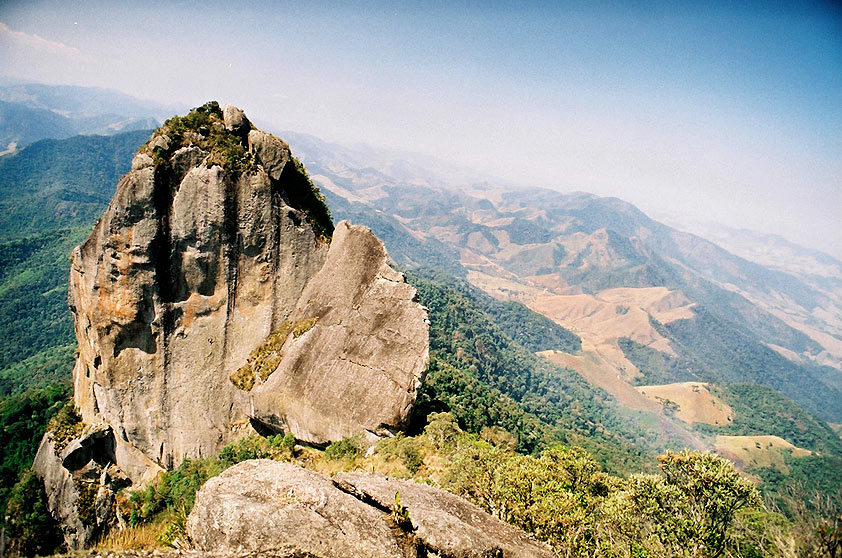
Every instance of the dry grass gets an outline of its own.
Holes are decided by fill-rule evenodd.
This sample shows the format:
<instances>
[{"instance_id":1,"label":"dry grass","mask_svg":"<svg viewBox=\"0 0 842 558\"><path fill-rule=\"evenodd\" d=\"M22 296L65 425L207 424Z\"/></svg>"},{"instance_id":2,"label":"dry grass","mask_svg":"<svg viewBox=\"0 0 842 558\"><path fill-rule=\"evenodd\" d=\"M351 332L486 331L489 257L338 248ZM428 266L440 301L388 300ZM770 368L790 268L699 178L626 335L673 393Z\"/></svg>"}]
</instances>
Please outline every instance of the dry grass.
<instances>
[{"instance_id":1,"label":"dry grass","mask_svg":"<svg viewBox=\"0 0 842 558\"><path fill-rule=\"evenodd\" d=\"M789 469L786 464L785 455L790 455L794 457L804 457L812 455L811 451L797 447L785 440L777 436L768 435L748 436L728 436L718 435L715 442L715 451L721 455L745 467L774 467L784 474L789 474Z\"/></svg>"},{"instance_id":2,"label":"dry grass","mask_svg":"<svg viewBox=\"0 0 842 558\"><path fill-rule=\"evenodd\" d=\"M158 540L163 533L166 527L166 522L157 522L119 530L111 530L106 537L96 543L94 549L99 551L116 550L148 550L162 547L162 545Z\"/></svg>"},{"instance_id":3,"label":"dry grass","mask_svg":"<svg viewBox=\"0 0 842 558\"><path fill-rule=\"evenodd\" d=\"M703 423L713 425L725 425L730 424L734 416L733 410L723 401L711 394L706 383L698 382L684 382L661 385L638 386L637 390L648 398L661 402L672 402L678 406L675 416L685 422L690 423Z\"/></svg>"}]
</instances>

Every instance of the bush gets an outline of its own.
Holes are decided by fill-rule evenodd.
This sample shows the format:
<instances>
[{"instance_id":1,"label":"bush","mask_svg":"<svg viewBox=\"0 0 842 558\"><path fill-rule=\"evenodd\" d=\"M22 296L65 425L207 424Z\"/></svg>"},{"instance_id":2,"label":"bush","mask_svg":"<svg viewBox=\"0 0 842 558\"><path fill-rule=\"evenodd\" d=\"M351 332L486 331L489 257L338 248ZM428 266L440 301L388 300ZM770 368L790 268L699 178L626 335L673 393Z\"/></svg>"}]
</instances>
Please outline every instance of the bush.
<instances>
[{"instance_id":1,"label":"bush","mask_svg":"<svg viewBox=\"0 0 842 558\"><path fill-rule=\"evenodd\" d=\"M420 454L418 441L414 438L409 438L399 434L396 437L384 439L378 443L377 452L388 460L393 459L399 459L412 476L417 473L424 462Z\"/></svg>"},{"instance_id":2,"label":"bush","mask_svg":"<svg viewBox=\"0 0 842 558\"><path fill-rule=\"evenodd\" d=\"M252 459L289 460L296 440L289 434L285 436L277 435L266 438L255 435L244 438L225 446L216 457L197 459L187 459L175 470L159 474L157 480L143 490L133 491L129 497L127 513L130 525L135 526L168 516L176 518L188 515L194 504L196 494L208 479L218 475L235 464Z\"/></svg>"},{"instance_id":3,"label":"bush","mask_svg":"<svg viewBox=\"0 0 842 558\"><path fill-rule=\"evenodd\" d=\"M325 457L332 460L349 459L353 459L357 457L362 453L360 445L357 439L352 437L347 437L337 441L330 443L325 450Z\"/></svg>"},{"instance_id":4,"label":"bush","mask_svg":"<svg viewBox=\"0 0 842 558\"><path fill-rule=\"evenodd\" d=\"M457 438L462 433L457 421L452 414L444 412L438 413L429 413L427 420L427 425L424 430L424 434L434 448L438 450L446 453L455 449Z\"/></svg>"},{"instance_id":5,"label":"bush","mask_svg":"<svg viewBox=\"0 0 842 558\"><path fill-rule=\"evenodd\" d=\"M63 546L63 539L57 523L49 513L43 481L32 469L27 469L12 490L8 501L5 522L5 529L7 541L6 556L32 556L53 554Z\"/></svg>"},{"instance_id":6,"label":"bush","mask_svg":"<svg viewBox=\"0 0 842 558\"><path fill-rule=\"evenodd\" d=\"M81 434L84 428L84 424L74 405L73 401L68 401L50 421L47 427L47 431L51 433L54 441L54 451L58 457L69 442Z\"/></svg>"}]
</instances>

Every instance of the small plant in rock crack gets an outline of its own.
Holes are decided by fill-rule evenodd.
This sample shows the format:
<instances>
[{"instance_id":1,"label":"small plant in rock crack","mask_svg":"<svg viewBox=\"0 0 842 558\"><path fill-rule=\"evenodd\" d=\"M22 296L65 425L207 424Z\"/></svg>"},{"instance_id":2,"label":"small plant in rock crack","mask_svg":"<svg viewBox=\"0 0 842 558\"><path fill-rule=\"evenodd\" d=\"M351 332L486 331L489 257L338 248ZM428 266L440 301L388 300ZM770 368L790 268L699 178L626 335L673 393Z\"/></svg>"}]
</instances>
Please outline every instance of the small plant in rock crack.
<instances>
[{"instance_id":1,"label":"small plant in rock crack","mask_svg":"<svg viewBox=\"0 0 842 558\"><path fill-rule=\"evenodd\" d=\"M393 518L398 527L406 531L412 530L412 525L408 510L406 507L401 504L400 497L400 493L396 491L395 498L395 504L393 512Z\"/></svg>"}]
</instances>

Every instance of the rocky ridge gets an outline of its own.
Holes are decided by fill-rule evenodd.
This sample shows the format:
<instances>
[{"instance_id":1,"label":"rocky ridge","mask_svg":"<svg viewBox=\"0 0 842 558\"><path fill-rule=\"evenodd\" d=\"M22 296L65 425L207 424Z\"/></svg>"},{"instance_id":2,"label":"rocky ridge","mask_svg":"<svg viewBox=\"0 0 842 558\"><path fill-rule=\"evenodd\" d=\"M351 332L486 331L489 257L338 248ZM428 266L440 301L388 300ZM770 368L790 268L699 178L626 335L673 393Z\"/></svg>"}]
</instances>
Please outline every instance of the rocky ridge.
<instances>
[{"instance_id":1,"label":"rocky ridge","mask_svg":"<svg viewBox=\"0 0 842 558\"><path fill-rule=\"evenodd\" d=\"M83 420L74 439L58 444L55 432L44 436L34 467L45 481L52 513L63 520L69 548L80 548L109 524L120 521L110 503L120 486L143 483L186 459L213 455L225 444L252 432L291 433L297 440L319 446L361 432L371 438L393 434L405 425L428 362L427 311L414 300L415 291L390 264L383 244L367 228L340 222L335 229L322 197L284 141L254 128L241 110L212 102L166 122L134 157L131 171L120 180L114 198L87 240L72 253L69 297L79 349L74 371L74 402Z\"/></svg>"}]
</instances>

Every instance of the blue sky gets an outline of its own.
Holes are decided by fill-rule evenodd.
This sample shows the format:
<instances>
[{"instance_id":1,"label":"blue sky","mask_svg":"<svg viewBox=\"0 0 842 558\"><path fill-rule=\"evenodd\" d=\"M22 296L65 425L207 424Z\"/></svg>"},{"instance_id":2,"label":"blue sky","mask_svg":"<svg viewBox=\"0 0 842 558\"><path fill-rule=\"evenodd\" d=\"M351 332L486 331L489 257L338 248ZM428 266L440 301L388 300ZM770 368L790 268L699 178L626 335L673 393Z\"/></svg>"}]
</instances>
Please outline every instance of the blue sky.
<instances>
[{"instance_id":1,"label":"blue sky","mask_svg":"<svg viewBox=\"0 0 842 558\"><path fill-rule=\"evenodd\" d=\"M842 10L839 3L506 3L356 3L264 2L244 7L212 2L7 2L0 4L0 73L37 81L108 87L146 98L192 106L212 98L242 106L253 119L275 129L291 129L346 143L355 142L426 153L510 181L621 197L652 213L664 212L776 233L842 257Z\"/></svg>"}]
</instances>

